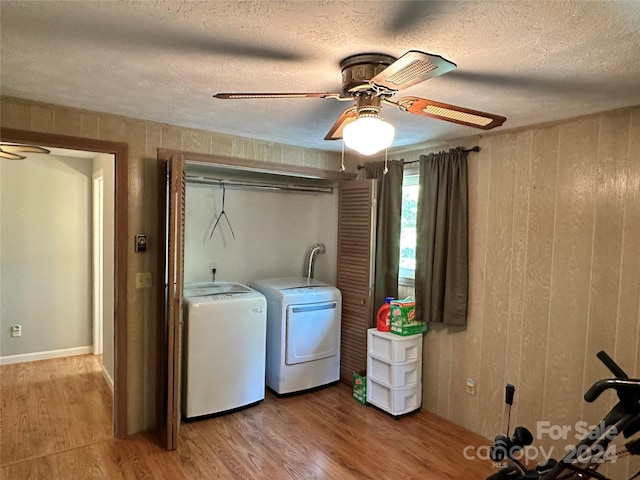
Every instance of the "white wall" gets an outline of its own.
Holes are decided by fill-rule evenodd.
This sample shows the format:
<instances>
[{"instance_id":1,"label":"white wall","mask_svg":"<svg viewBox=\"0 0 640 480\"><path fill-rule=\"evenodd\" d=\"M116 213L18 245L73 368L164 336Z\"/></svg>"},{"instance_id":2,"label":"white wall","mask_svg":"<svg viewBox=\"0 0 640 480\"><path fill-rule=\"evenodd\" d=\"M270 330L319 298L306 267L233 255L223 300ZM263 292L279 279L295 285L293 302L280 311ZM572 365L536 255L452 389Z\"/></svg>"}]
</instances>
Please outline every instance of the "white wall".
<instances>
[{"instance_id":1,"label":"white wall","mask_svg":"<svg viewBox=\"0 0 640 480\"><path fill-rule=\"evenodd\" d=\"M247 190L227 187L225 209L235 235L235 241L228 226L223 218L210 239L211 230L221 209L222 189L218 186L188 184L186 192L185 241L185 283L211 281L211 268L217 268L216 281L235 281L247 284L256 279L281 276L302 276L306 253L312 244L319 242L326 246L326 253L317 257L314 278L335 285L337 250L337 191L332 194L317 194Z\"/></svg>"},{"instance_id":2,"label":"white wall","mask_svg":"<svg viewBox=\"0 0 640 480\"><path fill-rule=\"evenodd\" d=\"M104 195L103 228L104 237L103 242L103 367L112 381L114 377L114 288L115 275L114 271L115 255L114 249L115 215L115 160L112 154L98 154L93 160L93 176L102 174L104 183L103 188Z\"/></svg>"},{"instance_id":3,"label":"white wall","mask_svg":"<svg viewBox=\"0 0 640 480\"><path fill-rule=\"evenodd\" d=\"M20 161L0 160L0 214L2 226L0 237L0 349L2 357L31 353L91 346L91 238L90 234L91 216L91 186L92 164L84 159L38 155ZM10 327L14 324L22 324L22 337L11 337Z\"/></svg>"}]
</instances>

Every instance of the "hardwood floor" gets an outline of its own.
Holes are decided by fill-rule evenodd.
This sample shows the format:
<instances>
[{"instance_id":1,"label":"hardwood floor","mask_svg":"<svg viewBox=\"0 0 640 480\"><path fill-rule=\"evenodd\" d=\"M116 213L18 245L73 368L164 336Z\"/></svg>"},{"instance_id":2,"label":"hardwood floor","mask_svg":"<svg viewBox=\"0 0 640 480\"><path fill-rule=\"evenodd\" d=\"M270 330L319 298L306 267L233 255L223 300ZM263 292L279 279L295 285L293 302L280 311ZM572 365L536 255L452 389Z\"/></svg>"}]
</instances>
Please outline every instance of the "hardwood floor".
<instances>
[{"instance_id":1,"label":"hardwood floor","mask_svg":"<svg viewBox=\"0 0 640 480\"><path fill-rule=\"evenodd\" d=\"M181 425L178 451L169 452L162 449L153 435L146 433L123 439L112 438L89 445L2 466L0 478L5 479L78 479L93 478L116 479L269 479L416 479L439 480L449 479L482 480L493 472L489 462L465 460L463 450L466 445L487 445L486 440L425 411L396 419L375 408L361 405L352 398L350 387L340 384L314 392L285 398L276 398L270 391L262 404L231 414Z\"/></svg>"},{"instance_id":2,"label":"hardwood floor","mask_svg":"<svg viewBox=\"0 0 640 480\"><path fill-rule=\"evenodd\" d=\"M112 393L102 374L100 360L91 354L0 366L0 463L2 467L31 458L40 457L106 440L112 437Z\"/></svg>"}]
</instances>

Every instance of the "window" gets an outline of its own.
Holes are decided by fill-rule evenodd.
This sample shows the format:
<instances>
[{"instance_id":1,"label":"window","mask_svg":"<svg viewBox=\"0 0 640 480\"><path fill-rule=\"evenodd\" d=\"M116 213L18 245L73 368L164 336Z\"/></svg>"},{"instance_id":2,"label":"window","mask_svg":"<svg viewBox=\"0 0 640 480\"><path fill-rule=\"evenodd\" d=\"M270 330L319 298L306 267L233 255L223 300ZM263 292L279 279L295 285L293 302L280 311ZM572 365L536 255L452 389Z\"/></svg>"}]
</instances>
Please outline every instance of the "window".
<instances>
[{"instance_id":1,"label":"window","mask_svg":"<svg viewBox=\"0 0 640 480\"><path fill-rule=\"evenodd\" d=\"M415 270L416 240L416 229L417 207L419 187L419 174L416 169L405 171L403 179L402 196L401 230L400 237L399 285L414 286Z\"/></svg>"}]
</instances>

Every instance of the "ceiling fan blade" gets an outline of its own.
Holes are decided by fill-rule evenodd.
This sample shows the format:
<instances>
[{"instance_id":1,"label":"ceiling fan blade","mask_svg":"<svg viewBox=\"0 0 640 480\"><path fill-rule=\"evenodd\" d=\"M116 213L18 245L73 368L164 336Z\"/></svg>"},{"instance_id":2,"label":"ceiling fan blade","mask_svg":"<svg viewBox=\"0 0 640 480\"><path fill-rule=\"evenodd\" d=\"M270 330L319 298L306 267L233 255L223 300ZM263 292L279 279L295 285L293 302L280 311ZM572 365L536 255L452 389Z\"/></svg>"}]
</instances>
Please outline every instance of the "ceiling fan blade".
<instances>
[{"instance_id":1,"label":"ceiling fan blade","mask_svg":"<svg viewBox=\"0 0 640 480\"><path fill-rule=\"evenodd\" d=\"M5 152L14 153L20 152L27 153L41 153L48 154L51 152L47 149L42 147L37 146L25 145L0 144L0 148Z\"/></svg>"},{"instance_id":2,"label":"ceiling fan blade","mask_svg":"<svg viewBox=\"0 0 640 480\"><path fill-rule=\"evenodd\" d=\"M2 158L12 160L21 160L27 158L24 156L4 151L1 147L0 149L0 158Z\"/></svg>"},{"instance_id":3,"label":"ceiling fan blade","mask_svg":"<svg viewBox=\"0 0 640 480\"><path fill-rule=\"evenodd\" d=\"M212 96L215 98L222 99L270 99L293 98L332 98L339 99L341 94L335 93L219 93Z\"/></svg>"},{"instance_id":4,"label":"ceiling fan blade","mask_svg":"<svg viewBox=\"0 0 640 480\"><path fill-rule=\"evenodd\" d=\"M470 109L449 104L434 101L418 97L404 97L396 103L402 108L411 113L434 118L459 124L487 130L500 126L506 121L506 117L485 112Z\"/></svg>"},{"instance_id":5,"label":"ceiling fan blade","mask_svg":"<svg viewBox=\"0 0 640 480\"><path fill-rule=\"evenodd\" d=\"M354 121L357 117L357 108L353 106L343 112L333 125L327 134L324 139L327 140L337 140L342 139L342 133L345 126L350 123Z\"/></svg>"},{"instance_id":6,"label":"ceiling fan blade","mask_svg":"<svg viewBox=\"0 0 640 480\"><path fill-rule=\"evenodd\" d=\"M370 80L370 83L396 91L404 89L433 77L441 75L455 69L457 65L440 56L414 50L410 50L384 70Z\"/></svg>"}]
</instances>

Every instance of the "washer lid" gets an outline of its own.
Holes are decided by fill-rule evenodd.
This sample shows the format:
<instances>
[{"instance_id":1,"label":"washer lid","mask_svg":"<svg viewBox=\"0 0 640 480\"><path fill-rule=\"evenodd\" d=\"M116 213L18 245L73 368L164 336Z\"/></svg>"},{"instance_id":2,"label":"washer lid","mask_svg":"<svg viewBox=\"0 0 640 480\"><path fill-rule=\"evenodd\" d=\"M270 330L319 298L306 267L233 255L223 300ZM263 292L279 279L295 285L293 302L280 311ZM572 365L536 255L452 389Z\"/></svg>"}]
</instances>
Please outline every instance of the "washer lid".
<instances>
[{"instance_id":1,"label":"washer lid","mask_svg":"<svg viewBox=\"0 0 640 480\"><path fill-rule=\"evenodd\" d=\"M242 284L235 282L203 282L199 283L189 284L185 286L184 292L184 296L187 297L208 296L225 294L248 293L254 292L254 290Z\"/></svg>"},{"instance_id":2,"label":"washer lid","mask_svg":"<svg viewBox=\"0 0 640 480\"><path fill-rule=\"evenodd\" d=\"M252 283L255 288L266 287L281 291L284 290L295 289L309 287L326 287L330 285L314 279L307 280L307 277L280 277L278 278L273 278L258 280Z\"/></svg>"}]
</instances>

